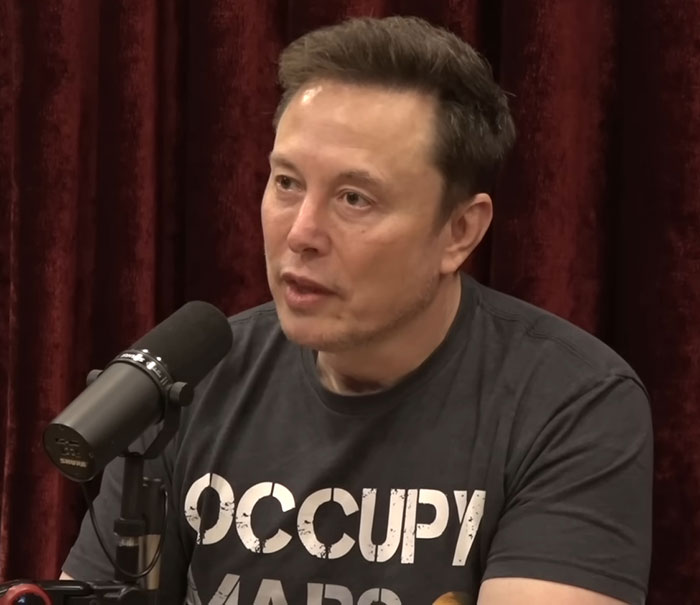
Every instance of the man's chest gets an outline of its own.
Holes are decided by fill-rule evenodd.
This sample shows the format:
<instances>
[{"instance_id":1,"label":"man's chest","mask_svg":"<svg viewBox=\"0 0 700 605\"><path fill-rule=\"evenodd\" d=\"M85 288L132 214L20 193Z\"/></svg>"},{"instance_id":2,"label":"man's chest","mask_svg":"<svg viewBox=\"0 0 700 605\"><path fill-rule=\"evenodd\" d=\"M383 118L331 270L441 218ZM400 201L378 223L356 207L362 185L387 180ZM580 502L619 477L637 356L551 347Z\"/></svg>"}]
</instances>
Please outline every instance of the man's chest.
<instances>
[{"instance_id":1,"label":"man's chest","mask_svg":"<svg viewBox=\"0 0 700 605\"><path fill-rule=\"evenodd\" d=\"M368 428L353 423L341 434L315 425L311 431L299 425L286 436L261 428L238 435L234 431L226 449L220 443L193 451L180 482L179 527L182 540L190 551L190 601L203 603L254 604L285 603L367 605L374 603L469 603L465 595L461 601L438 600L447 593L476 595L481 572L480 531L488 499L485 476L481 476L469 447L456 446L454 422L445 428L434 424L428 431L401 421ZM469 444L466 428L461 435Z\"/></svg>"},{"instance_id":2,"label":"man's chest","mask_svg":"<svg viewBox=\"0 0 700 605\"><path fill-rule=\"evenodd\" d=\"M237 498L235 489L222 476L211 474L187 492L181 529L190 545L190 585L204 603L254 604L263 603L334 603L323 599L331 597L344 604L367 603L432 603L439 595L451 592L475 592L480 577L477 544L487 496L485 490L442 490L431 487L385 488L373 486L355 490L340 486L320 487L308 493L297 493L282 483L262 481L247 488Z\"/></svg>"}]
</instances>

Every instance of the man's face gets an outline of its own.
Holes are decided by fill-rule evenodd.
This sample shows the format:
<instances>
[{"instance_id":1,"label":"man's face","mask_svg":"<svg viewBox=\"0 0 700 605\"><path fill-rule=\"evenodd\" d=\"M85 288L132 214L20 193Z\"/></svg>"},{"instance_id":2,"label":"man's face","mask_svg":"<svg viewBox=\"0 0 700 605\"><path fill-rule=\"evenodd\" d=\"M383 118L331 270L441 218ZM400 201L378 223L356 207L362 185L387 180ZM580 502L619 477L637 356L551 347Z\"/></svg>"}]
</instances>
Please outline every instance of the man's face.
<instances>
[{"instance_id":1,"label":"man's face","mask_svg":"<svg viewBox=\"0 0 700 605\"><path fill-rule=\"evenodd\" d=\"M442 178L431 158L434 139L435 100L419 92L390 90L379 87L319 81L300 90L285 110L279 123L271 159L271 171L262 202L262 219L268 279L283 330L291 340L322 351L341 352L384 339L409 324L429 306L437 291L448 227L439 228L437 220L442 192Z\"/></svg>"}]
</instances>

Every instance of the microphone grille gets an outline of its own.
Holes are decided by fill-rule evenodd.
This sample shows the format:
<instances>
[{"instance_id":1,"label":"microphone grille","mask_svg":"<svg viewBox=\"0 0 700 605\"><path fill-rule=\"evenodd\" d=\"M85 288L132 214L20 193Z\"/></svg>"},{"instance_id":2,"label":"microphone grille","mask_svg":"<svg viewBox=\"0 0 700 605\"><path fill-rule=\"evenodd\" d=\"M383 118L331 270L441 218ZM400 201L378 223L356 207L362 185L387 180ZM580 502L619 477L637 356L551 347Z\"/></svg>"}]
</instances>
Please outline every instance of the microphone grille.
<instances>
[{"instance_id":1,"label":"microphone grille","mask_svg":"<svg viewBox=\"0 0 700 605\"><path fill-rule=\"evenodd\" d=\"M132 348L145 349L162 360L174 380L186 382L194 386L227 354L232 344L232 333L226 316L214 306L202 301L192 301L183 306L155 327L135 343Z\"/></svg>"}]
</instances>

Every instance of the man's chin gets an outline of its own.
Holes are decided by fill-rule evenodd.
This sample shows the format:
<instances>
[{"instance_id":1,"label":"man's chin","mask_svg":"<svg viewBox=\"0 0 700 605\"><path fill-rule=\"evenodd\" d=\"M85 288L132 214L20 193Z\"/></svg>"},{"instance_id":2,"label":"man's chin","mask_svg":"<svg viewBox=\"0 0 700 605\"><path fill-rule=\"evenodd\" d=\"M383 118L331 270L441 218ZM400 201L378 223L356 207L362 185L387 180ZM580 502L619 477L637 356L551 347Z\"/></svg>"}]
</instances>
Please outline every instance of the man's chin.
<instances>
[{"instance_id":1,"label":"man's chin","mask_svg":"<svg viewBox=\"0 0 700 605\"><path fill-rule=\"evenodd\" d=\"M328 326L324 328L324 323L322 319L305 318L301 319L297 318L286 318L281 315L280 320L281 328L287 339L303 347L309 348L317 351L332 352L338 352L347 349L347 338L344 339L337 331Z\"/></svg>"},{"instance_id":2,"label":"man's chin","mask_svg":"<svg viewBox=\"0 0 700 605\"><path fill-rule=\"evenodd\" d=\"M282 329L287 339L300 346L318 351L324 351L329 352L337 350L337 345L333 339L326 334L324 335L300 329L285 329L283 325Z\"/></svg>"}]
</instances>

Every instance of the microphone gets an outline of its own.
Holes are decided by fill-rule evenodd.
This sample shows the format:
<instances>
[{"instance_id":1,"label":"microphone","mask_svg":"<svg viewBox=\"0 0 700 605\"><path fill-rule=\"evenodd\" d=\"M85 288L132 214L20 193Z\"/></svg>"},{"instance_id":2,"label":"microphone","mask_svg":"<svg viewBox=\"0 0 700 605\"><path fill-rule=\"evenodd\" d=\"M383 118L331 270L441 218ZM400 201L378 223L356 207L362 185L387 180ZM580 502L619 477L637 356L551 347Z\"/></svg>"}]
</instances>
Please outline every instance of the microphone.
<instances>
[{"instance_id":1,"label":"microphone","mask_svg":"<svg viewBox=\"0 0 700 605\"><path fill-rule=\"evenodd\" d=\"M163 418L167 406L172 404L187 405L191 400L193 387L227 354L232 344L232 333L226 316L213 305L198 300L183 306L109 363L104 371L93 370L88 377L88 387L46 427L43 437L44 449L61 472L70 479L83 482L92 479L114 458L124 452L143 431Z\"/></svg>"}]
</instances>

